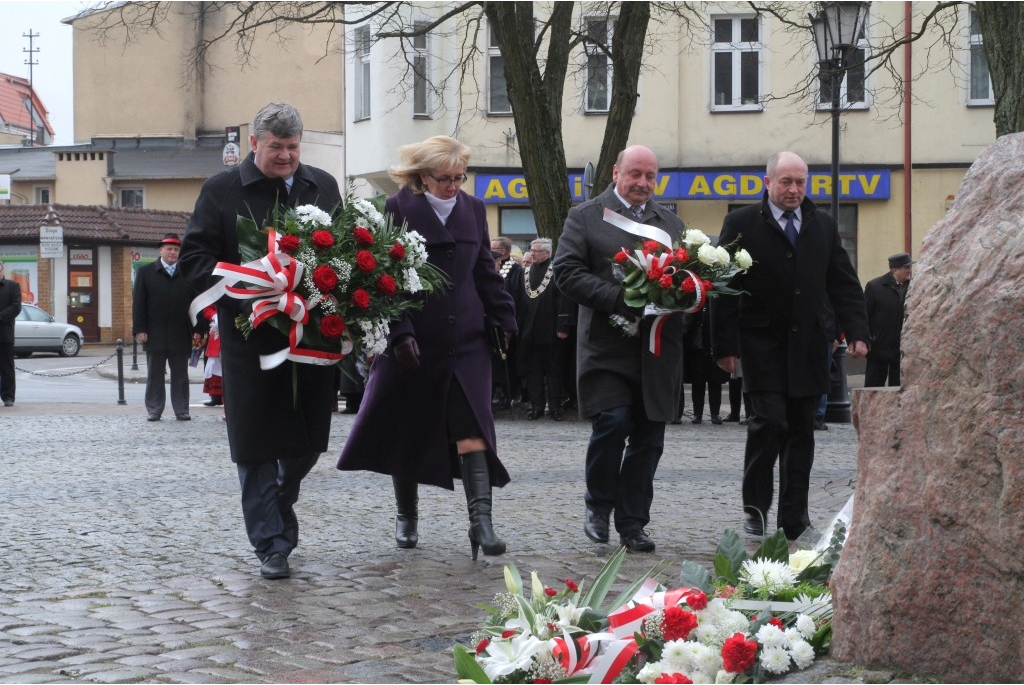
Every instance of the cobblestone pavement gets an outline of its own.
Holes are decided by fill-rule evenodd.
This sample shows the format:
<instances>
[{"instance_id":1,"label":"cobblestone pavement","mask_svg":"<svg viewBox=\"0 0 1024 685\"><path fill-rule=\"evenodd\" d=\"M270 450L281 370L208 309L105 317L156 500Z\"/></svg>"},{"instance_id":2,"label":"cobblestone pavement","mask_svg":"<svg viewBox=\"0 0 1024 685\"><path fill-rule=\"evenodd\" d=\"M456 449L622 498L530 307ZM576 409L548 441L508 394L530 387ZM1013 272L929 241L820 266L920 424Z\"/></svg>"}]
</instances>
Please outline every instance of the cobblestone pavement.
<instances>
[{"instance_id":1,"label":"cobblestone pavement","mask_svg":"<svg viewBox=\"0 0 1024 685\"><path fill-rule=\"evenodd\" d=\"M247 682L325 682L356 683L455 682L451 646L467 640L486 615L473 604L486 603L503 587L502 564L513 561L524 574L536 569L551 586L566 578L591 580L615 548L590 542L582 533L582 465L590 424L578 421L530 421L505 413L497 421L498 447L514 481L495 493L495 528L508 544L507 555L471 561L464 494L432 488L421 488L420 546L414 550L397 550L393 540L393 499L389 479L376 474L339 472L333 467L353 417L335 414L330 448L305 481L297 512L301 525L301 542L291 557L293 578L279 581L262 580L242 526L235 470L229 459L220 409L192 405L193 421L148 423L138 407L92 404L21 402L0 412L4 476L1 487L4 541L0 555L0 682ZM666 581L673 582L684 559L709 561L723 528L740 526L739 481L745 428L734 424L686 423L667 427L667 447L658 472L650 533L658 545L656 555L629 555L622 569L622 585L663 558L672 562ZM815 525L823 529L851 495L855 474L856 434L851 424L834 424L817 435L817 453L812 482L811 514Z\"/></svg>"}]
</instances>

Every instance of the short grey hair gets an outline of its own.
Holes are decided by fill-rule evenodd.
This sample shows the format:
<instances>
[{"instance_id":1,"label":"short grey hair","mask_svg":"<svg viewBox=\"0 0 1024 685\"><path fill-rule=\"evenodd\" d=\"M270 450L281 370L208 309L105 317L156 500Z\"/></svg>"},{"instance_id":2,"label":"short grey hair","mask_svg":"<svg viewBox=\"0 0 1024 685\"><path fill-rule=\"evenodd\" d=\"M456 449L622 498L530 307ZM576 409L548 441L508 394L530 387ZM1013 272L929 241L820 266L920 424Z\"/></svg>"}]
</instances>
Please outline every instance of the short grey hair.
<instances>
[{"instance_id":1,"label":"short grey hair","mask_svg":"<svg viewBox=\"0 0 1024 685\"><path fill-rule=\"evenodd\" d=\"M253 119L252 133L258 139L262 139L265 133L269 133L279 138L301 137L303 130L303 122L300 114L293 106L286 102L271 102L260 109Z\"/></svg>"},{"instance_id":2,"label":"short grey hair","mask_svg":"<svg viewBox=\"0 0 1024 685\"><path fill-rule=\"evenodd\" d=\"M548 238L539 238L532 241L530 245L532 249L535 247L539 248L547 254L551 254L552 250L552 240Z\"/></svg>"}]
</instances>

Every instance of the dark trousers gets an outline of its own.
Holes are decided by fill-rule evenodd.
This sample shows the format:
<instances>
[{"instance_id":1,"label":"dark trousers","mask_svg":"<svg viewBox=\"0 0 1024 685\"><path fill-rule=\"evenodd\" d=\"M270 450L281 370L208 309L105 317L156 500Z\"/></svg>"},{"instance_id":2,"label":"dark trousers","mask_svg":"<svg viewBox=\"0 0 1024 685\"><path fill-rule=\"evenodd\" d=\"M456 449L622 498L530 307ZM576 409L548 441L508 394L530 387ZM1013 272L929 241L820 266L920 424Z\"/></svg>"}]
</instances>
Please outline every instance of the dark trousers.
<instances>
[{"instance_id":1,"label":"dark trousers","mask_svg":"<svg viewBox=\"0 0 1024 685\"><path fill-rule=\"evenodd\" d=\"M738 418L740 415L743 400L742 385L742 378L731 378L728 382L728 392L730 407L730 414Z\"/></svg>"},{"instance_id":2,"label":"dark trousers","mask_svg":"<svg viewBox=\"0 0 1024 685\"><path fill-rule=\"evenodd\" d=\"M560 414L562 409L562 377L563 372L561 358L555 345L534 345L525 359L525 368L520 369L525 372L527 392L531 406L534 411L543 412L545 407L545 397L550 413L555 414Z\"/></svg>"},{"instance_id":3,"label":"dark trousers","mask_svg":"<svg viewBox=\"0 0 1024 685\"><path fill-rule=\"evenodd\" d=\"M242 511L248 537L259 559L263 561L275 552L286 556L292 551L292 545L283 533L285 528L281 511L289 511L298 500L301 482L318 460L319 452L304 457L271 461L260 463L236 463L241 490Z\"/></svg>"},{"instance_id":4,"label":"dark trousers","mask_svg":"<svg viewBox=\"0 0 1024 685\"><path fill-rule=\"evenodd\" d=\"M788 539L795 539L809 526L808 499L810 477L814 456L814 421L820 396L790 398L779 392L750 392L753 414L749 421L745 452L742 490L744 510L747 515L760 516L765 520L772 503L774 487L774 465L779 462L779 499L777 526L784 529Z\"/></svg>"},{"instance_id":5,"label":"dark trousers","mask_svg":"<svg viewBox=\"0 0 1024 685\"><path fill-rule=\"evenodd\" d=\"M166 366L170 368L171 405L175 414L187 414L189 410L189 384L188 367L189 350L180 351L146 351L147 365L147 381L144 398L147 414L162 415L166 404L166 390L165 386Z\"/></svg>"},{"instance_id":6,"label":"dark trousers","mask_svg":"<svg viewBox=\"0 0 1024 685\"><path fill-rule=\"evenodd\" d=\"M889 386L901 386L900 369L900 360L879 360L868 357L866 361L864 387L885 387L887 379Z\"/></svg>"},{"instance_id":7,"label":"dark trousers","mask_svg":"<svg viewBox=\"0 0 1024 685\"><path fill-rule=\"evenodd\" d=\"M15 366L13 350L13 343L0 343L0 400L7 401L14 401L16 392L15 370Z\"/></svg>"},{"instance_id":8,"label":"dark trousers","mask_svg":"<svg viewBox=\"0 0 1024 685\"><path fill-rule=\"evenodd\" d=\"M643 528L650 522L650 507L653 500L653 479L664 448L665 423L648 420L641 406L623 406L601 412L592 418L592 433L586 455L585 476L587 488L585 501L589 509L607 514L614 510L615 529L621 534Z\"/></svg>"}]
</instances>

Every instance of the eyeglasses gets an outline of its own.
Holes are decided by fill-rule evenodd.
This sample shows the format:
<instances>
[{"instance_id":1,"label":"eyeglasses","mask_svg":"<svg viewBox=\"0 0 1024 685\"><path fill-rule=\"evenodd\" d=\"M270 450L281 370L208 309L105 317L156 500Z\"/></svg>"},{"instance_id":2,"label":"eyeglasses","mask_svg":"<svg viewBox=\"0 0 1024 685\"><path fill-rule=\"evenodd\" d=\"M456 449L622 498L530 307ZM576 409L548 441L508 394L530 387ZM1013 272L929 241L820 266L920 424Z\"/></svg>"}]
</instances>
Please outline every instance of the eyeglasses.
<instances>
[{"instance_id":1,"label":"eyeglasses","mask_svg":"<svg viewBox=\"0 0 1024 685\"><path fill-rule=\"evenodd\" d=\"M452 184L460 185L464 183L468 178L464 173L453 177L447 176L436 177L432 174L428 174L433 180L442 185L445 186Z\"/></svg>"}]
</instances>

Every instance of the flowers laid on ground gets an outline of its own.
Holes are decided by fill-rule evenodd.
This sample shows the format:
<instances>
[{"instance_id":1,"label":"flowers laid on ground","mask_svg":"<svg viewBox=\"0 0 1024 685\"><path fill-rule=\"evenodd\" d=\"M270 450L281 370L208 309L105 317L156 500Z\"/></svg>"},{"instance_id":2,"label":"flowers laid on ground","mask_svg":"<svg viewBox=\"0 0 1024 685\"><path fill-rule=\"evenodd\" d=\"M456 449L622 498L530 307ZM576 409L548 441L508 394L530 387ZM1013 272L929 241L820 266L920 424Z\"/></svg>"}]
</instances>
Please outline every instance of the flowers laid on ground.
<instances>
[{"instance_id":1,"label":"flowers laid on ground","mask_svg":"<svg viewBox=\"0 0 1024 685\"><path fill-rule=\"evenodd\" d=\"M613 272L625 289L625 304L630 307L644 310L644 315L662 315L674 312L693 313L698 312L705 307L709 297L740 294L728 286L733 276L750 268L754 262L744 248L737 250L733 256L726 247L712 245L707 235L696 229L687 229L681 242L670 246L668 234L661 230L627 222L633 226L640 226L640 230L649 230L654 239L644 240L632 248L624 247L613 257ZM613 315L610 320L628 335L636 335L638 330L637 322L621 315ZM623 224L624 218L607 209L605 219L616 225Z\"/></svg>"},{"instance_id":2,"label":"flowers laid on ground","mask_svg":"<svg viewBox=\"0 0 1024 685\"><path fill-rule=\"evenodd\" d=\"M422 306L421 295L437 290L446 276L428 262L423 236L402 226L395 227L390 216L382 214L383 196L366 200L349 195L344 206L333 216L312 205L274 209L269 226L261 227L249 218L239 215L236 229L242 265L219 263L214 273L223 279L193 302L193 310L226 295L251 302L251 314L238 317L234 323L246 336L261 325L271 325L288 337L288 348L260 358L262 368L272 368L287 360L317 364L333 364L352 352L366 358L385 351L390 322L397 320L405 310Z\"/></svg>"},{"instance_id":3,"label":"flowers laid on ground","mask_svg":"<svg viewBox=\"0 0 1024 685\"><path fill-rule=\"evenodd\" d=\"M460 681L482 683L590 682L599 683L705 683L762 682L769 677L809 666L817 655L827 651L831 630L831 597L826 586L846 535L840 522L826 549L791 557L783 531L765 539L753 557L748 558L737 533L727 530L720 541L714 560L715 575L694 562L684 562L679 587L670 590L655 580L665 568L660 564L635 582L605 609L601 608L623 559L624 548L609 560L586 594L569 578L558 589L545 586L534 571L528 595L515 565L505 566L506 592L496 595L493 606L483 606L492 616L488 624L473 637L474 647L455 646L455 662Z\"/></svg>"}]
</instances>

